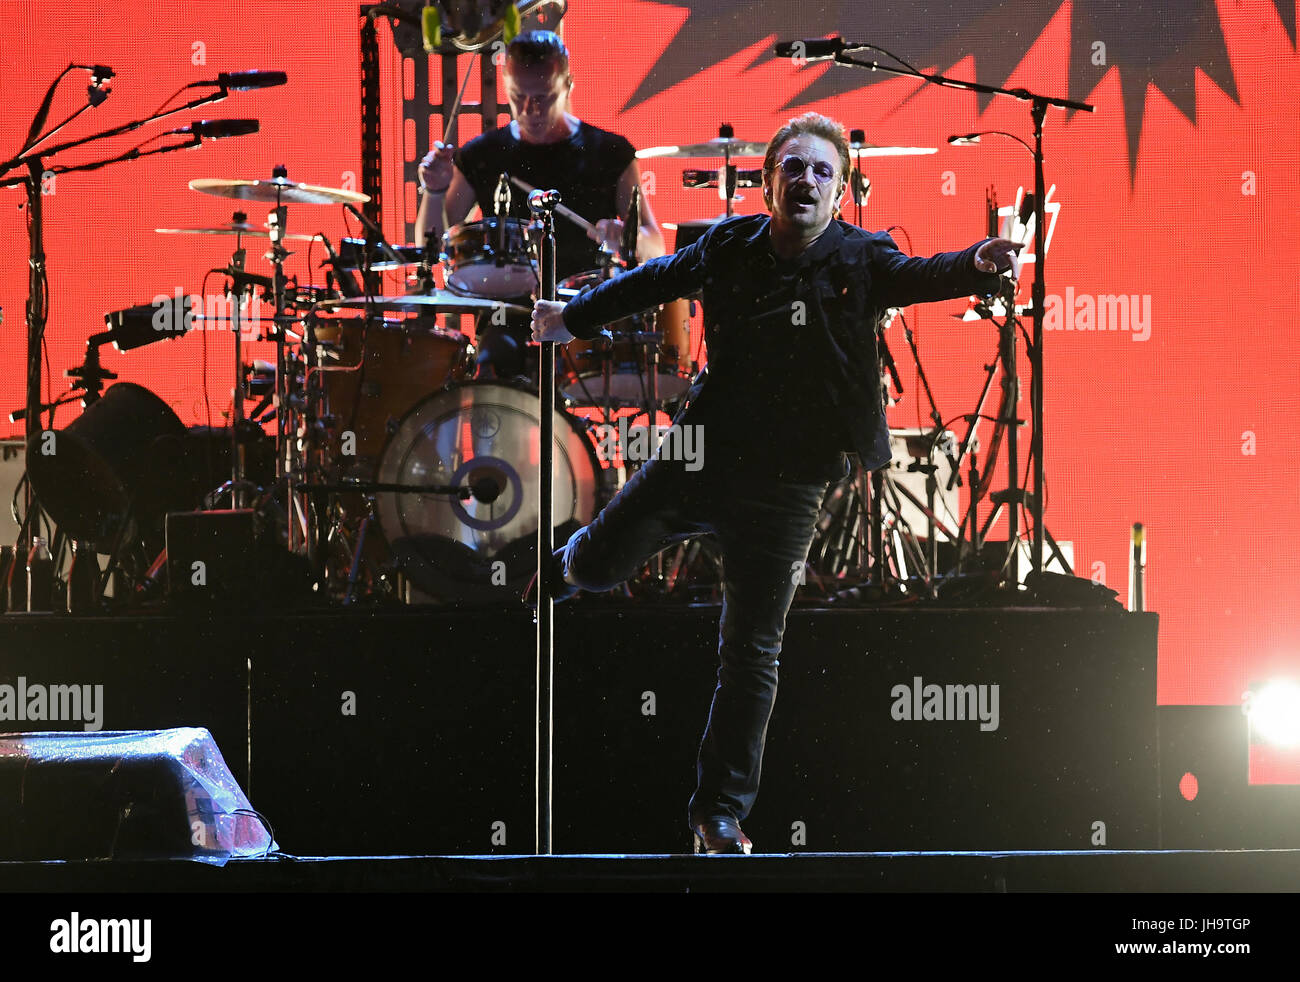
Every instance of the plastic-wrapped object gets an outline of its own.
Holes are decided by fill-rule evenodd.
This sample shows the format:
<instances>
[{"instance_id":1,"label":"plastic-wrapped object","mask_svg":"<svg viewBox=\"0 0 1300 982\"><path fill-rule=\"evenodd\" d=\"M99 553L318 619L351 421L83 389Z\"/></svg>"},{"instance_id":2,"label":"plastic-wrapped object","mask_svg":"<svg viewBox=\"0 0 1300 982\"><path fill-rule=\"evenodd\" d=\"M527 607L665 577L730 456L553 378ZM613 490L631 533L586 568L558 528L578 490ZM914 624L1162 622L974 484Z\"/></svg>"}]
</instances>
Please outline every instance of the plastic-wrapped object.
<instances>
[{"instance_id":1,"label":"plastic-wrapped object","mask_svg":"<svg viewBox=\"0 0 1300 982\"><path fill-rule=\"evenodd\" d=\"M162 730L101 732L36 732L0 734L0 860L183 859L223 866L229 859L261 856L278 848L234 778L207 728L187 727Z\"/></svg>"}]
</instances>

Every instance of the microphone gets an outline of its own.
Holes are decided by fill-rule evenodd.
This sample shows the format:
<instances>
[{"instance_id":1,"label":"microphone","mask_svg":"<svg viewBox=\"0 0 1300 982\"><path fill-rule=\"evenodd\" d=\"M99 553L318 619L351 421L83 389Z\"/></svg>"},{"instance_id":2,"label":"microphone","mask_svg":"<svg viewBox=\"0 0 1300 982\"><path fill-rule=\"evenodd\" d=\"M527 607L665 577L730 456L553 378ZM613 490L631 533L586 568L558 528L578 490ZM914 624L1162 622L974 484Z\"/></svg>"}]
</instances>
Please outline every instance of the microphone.
<instances>
[{"instance_id":1,"label":"microphone","mask_svg":"<svg viewBox=\"0 0 1300 982\"><path fill-rule=\"evenodd\" d=\"M208 272L214 272L228 277L232 280L234 288L233 292L241 293L252 287L259 287L268 292L273 290L273 282L270 277L249 273L230 265L223 267L213 268Z\"/></svg>"},{"instance_id":2,"label":"microphone","mask_svg":"<svg viewBox=\"0 0 1300 982\"><path fill-rule=\"evenodd\" d=\"M1026 193L1023 198L1018 212L1018 216L1019 223L1023 226L1027 225L1028 218L1035 213L1035 197L1033 193Z\"/></svg>"},{"instance_id":3,"label":"microphone","mask_svg":"<svg viewBox=\"0 0 1300 982\"><path fill-rule=\"evenodd\" d=\"M539 214L544 211L553 210L562 200L558 190L547 190L535 189L528 194L528 204L531 211L535 214Z\"/></svg>"},{"instance_id":4,"label":"microphone","mask_svg":"<svg viewBox=\"0 0 1300 982\"><path fill-rule=\"evenodd\" d=\"M947 143L951 145L970 145L980 143L981 133L972 133L970 134L948 136Z\"/></svg>"},{"instance_id":5,"label":"microphone","mask_svg":"<svg viewBox=\"0 0 1300 982\"><path fill-rule=\"evenodd\" d=\"M511 185L508 173L503 171L500 175L494 194L494 200L496 220L496 251L495 264L499 267L504 267L506 263L506 222L512 203Z\"/></svg>"},{"instance_id":6,"label":"microphone","mask_svg":"<svg viewBox=\"0 0 1300 982\"><path fill-rule=\"evenodd\" d=\"M849 183L855 205L861 205L865 203L870 194L871 182L861 171L854 169L850 175Z\"/></svg>"},{"instance_id":7,"label":"microphone","mask_svg":"<svg viewBox=\"0 0 1300 982\"><path fill-rule=\"evenodd\" d=\"M218 139L251 134L259 131L260 121L256 119L229 119L225 120L199 120L188 126L170 131L166 135L192 135L201 139Z\"/></svg>"},{"instance_id":8,"label":"microphone","mask_svg":"<svg viewBox=\"0 0 1300 982\"><path fill-rule=\"evenodd\" d=\"M831 38L805 39L788 42L780 42L775 45L774 52L777 57L790 58L800 58L806 61L823 60L836 57L840 53L853 47L862 47L858 45L846 46L842 37L836 36Z\"/></svg>"},{"instance_id":9,"label":"microphone","mask_svg":"<svg viewBox=\"0 0 1300 982\"><path fill-rule=\"evenodd\" d=\"M320 237L329 258L321 263L322 267L329 265L339 284L340 292L346 297L355 297L360 296L364 293L349 269L344 268L331 242L324 234L320 233Z\"/></svg>"},{"instance_id":10,"label":"microphone","mask_svg":"<svg viewBox=\"0 0 1300 982\"><path fill-rule=\"evenodd\" d=\"M244 91L285 85L288 77L284 71L251 70L236 72L221 72L215 81L203 81L191 83L185 87L216 86L231 91Z\"/></svg>"},{"instance_id":11,"label":"microphone","mask_svg":"<svg viewBox=\"0 0 1300 982\"><path fill-rule=\"evenodd\" d=\"M350 203L345 203L344 207L356 217L373 237L374 244L382 251L397 265L404 265L406 261L398 254L386 240L382 231L378 226Z\"/></svg>"},{"instance_id":12,"label":"microphone","mask_svg":"<svg viewBox=\"0 0 1300 982\"><path fill-rule=\"evenodd\" d=\"M637 264L637 243L640 221L640 210L639 205L640 189L639 185L633 188L628 211L625 219L621 243L621 251L629 269L634 268Z\"/></svg>"}]
</instances>

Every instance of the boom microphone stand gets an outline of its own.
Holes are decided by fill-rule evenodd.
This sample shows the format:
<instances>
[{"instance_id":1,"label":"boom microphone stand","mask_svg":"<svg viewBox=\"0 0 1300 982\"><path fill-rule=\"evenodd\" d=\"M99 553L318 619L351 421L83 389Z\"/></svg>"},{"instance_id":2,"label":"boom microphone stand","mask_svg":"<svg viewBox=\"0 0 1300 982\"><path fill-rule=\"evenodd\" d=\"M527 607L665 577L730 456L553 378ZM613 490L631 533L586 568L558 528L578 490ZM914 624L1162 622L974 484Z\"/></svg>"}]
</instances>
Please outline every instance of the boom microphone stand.
<instances>
[{"instance_id":1,"label":"boom microphone stand","mask_svg":"<svg viewBox=\"0 0 1300 982\"><path fill-rule=\"evenodd\" d=\"M539 385L540 432L537 561L538 602L536 610L537 630L536 695L535 811L535 854L548 856L552 851L553 676L554 670L553 633L553 595L547 572L554 550L553 477L555 390L555 343L542 341L540 354ZM561 199L558 191L533 190L528 197L529 210L541 225L540 300L554 300L556 296L556 255L554 212Z\"/></svg>"},{"instance_id":2,"label":"boom microphone stand","mask_svg":"<svg viewBox=\"0 0 1300 982\"><path fill-rule=\"evenodd\" d=\"M231 88L224 76L216 83L218 91L189 101L183 105L80 138L37 151L40 145L89 108L101 105L111 92L103 85L116 74L108 67L69 65L51 84L31 124L26 143L14 158L0 165L0 187L24 186L27 194L29 247L29 292L27 306L27 332L25 433L28 447L41 433L41 352L47 320L46 285L46 258L43 246L43 197L46 179L60 174L94 170L114 163L201 145L202 137L193 131L193 138L183 143L143 150L138 146L114 157L74 166L47 166L47 159L67 150L138 129L151 122L226 98ZM56 88L69 70L88 67L93 76L88 91L88 103L59 124L42 134ZM38 516L39 504L28 481L26 488L26 515ZM26 172L22 177L4 177L19 167Z\"/></svg>"},{"instance_id":3,"label":"boom microphone stand","mask_svg":"<svg viewBox=\"0 0 1300 982\"><path fill-rule=\"evenodd\" d=\"M1044 542L1043 505L1044 468L1043 451L1043 325L1045 298L1044 260L1045 198L1044 159L1042 144L1043 125L1048 105L1093 113L1095 107L1086 103L1032 93L1024 88L1008 89L921 72L880 46L868 43L845 42L841 37L777 43L775 55L808 61L831 59L837 64L919 79L937 85L1015 98L1029 103L1034 133L1035 193L1035 275L1032 289L1033 307L1033 331L1030 358L1032 370L1031 389L1031 412L1033 427L1030 452L1034 459L1034 490L1030 504L1034 527L1032 543L1032 563L1034 572L1042 571ZM903 67L855 60L846 53L865 49L879 51Z\"/></svg>"}]
</instances>

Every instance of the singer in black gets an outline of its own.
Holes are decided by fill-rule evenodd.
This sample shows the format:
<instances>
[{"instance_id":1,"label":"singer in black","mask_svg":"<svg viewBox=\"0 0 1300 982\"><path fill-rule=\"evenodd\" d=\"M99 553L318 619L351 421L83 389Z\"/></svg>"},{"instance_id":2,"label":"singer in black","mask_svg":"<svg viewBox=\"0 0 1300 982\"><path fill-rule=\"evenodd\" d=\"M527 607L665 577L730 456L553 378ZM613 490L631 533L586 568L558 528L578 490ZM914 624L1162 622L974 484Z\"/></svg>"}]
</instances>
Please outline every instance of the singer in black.
<instances>
[{"instance_id":1,"label":"singer in black","mask_svg":"<svg viewBox=\"0 0 1300 982\"><path fill-rule=\"evenodd\" d=\"M566 304L538 301L533 312L534 338L561 342L594 336L602 325L671 298L702 290L708 359L659 450L594 520L555 552L547 574L555 599L615 587L660 550L698 534L713 533L723 553L723 601L719 637L720 671L697 762L697 784L687 814L698 852L750 852L751 844L740 828L757 796L765 735L777 688L777 672L786 616L798 586L828 483L848 475L846 451L856 452L868 471L887 465L891 455L883 406L876 326L884 309L999 290L999 270L1014 266L1018 244L999 238L928 258L907 257L885 233L869 233L831 217L846 185L850 153L840 124L811 112L778 130L767 147L763 170L763 197L771 214L735 217L715 224L700 239L671 256L655 259ZM674 431L688 426L703 434L703 467L695 454L673 459ZM523 599L535 604L535 582Z\"/></svg>"},{"instance_id":2,"label":"singer in black","mask_svg":"<svg viewBox=\"0 0 1300 982\"><path fill-rule=\"evenodd\" d=\"M622 216L628 213L634 189L640 186L640 173L631 143L621 136L586 123L568 112L573 83L567 49L552 31L523 32L507 46L503 75L505 93L514 118L508 126L489 130L458 149L437 142L419 167L423 197L415 224L418 242L439 241L446 228L466 220L476 203L484 215L496 214L498 189L503 172L536 188L559 190L564 205L593 225L589 232L559 214L556 219L557 279L598 268L619 248L624 234ZM523 348L530 336L526 321L496 331L487 323L478 341L481 362L487 361L497 377L523 375ZM637 255L643 259L664 255L664 239L646 197L640 197ZM530 218L526 192L511 185L509 215L524 220Z\"/></svg>"}]
</instances>

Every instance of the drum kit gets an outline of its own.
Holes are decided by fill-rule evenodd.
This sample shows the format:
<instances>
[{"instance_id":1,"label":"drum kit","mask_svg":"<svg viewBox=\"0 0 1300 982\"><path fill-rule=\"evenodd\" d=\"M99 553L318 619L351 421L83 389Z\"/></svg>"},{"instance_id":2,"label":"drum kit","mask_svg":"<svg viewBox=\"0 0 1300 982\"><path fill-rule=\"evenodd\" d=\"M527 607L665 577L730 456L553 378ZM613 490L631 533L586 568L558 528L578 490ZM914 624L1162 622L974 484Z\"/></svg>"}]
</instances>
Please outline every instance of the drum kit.
<instances>
[{"instance_id":1,"label":"drum kit","mask_svg":"<svg viewBox=\"0 0 1300 982\"><path fill-rule=\"evenodd\" d=\"M271 514L282 545L304 557L327 595L346 604L384 600L483 603L512 601L536 565L539 406L537 373L507 379L475 370L479 352L459 327L468 316L478 329L505 316L526 321L539 290L537 235L530 223L497 214L447 230L437 257L427 248L391 244L354 206L370 200L357 192L294 182L278 167L269 180L200 179L189 182L196 192L270 207L264 228L237 210L228 224L156 229L159 234L234 237L227 291L243 297L260 288L275 314L240 325L240 303L231 304L233 395L222 461L230 477L201 499L207 510L257 508ZM690 342L698 298L685 297L613 324L597 340L573 340L557 358L553 488L557 542L592 519L625 481L630 461L609 453L604 439L618 414L655 421L678 406L700 365ZM766 144L738 141L725 126L715 141L641 151L640 157L721 158L724 166L711 181L687 171L687 186L719 187L729 216L738 187L756 186L757 172L738 171L732 159L763 154ZM288 231L289 209L302 205L345 206L367 226L366 238L344 238L336 248L324 235ZM695 543L650 564L628 593L684 593L694 561L708 552ZM302 284L284 274L289 243L321 243L328 254L325 286ZM560 300L594 288L636 262L606 248L602 265L558 282ZM133 389L104 403L96 428L104 432L136 426L135 416L109 410L152 402ZM248 273L246 239L269 239L270 277ZM275 362L247 365L240 335L275 342ZM103 515L80 515L75 501L58 516L71 527L104 526ZM409 293L384 294L381 272L405 273ZM711 223L679 225L678 248ZM144 307L107 315L110 324L140 320ZM41 475L46 486L75 484L70 474ZM590 230L588 220L561 206L560 216ZM167 432L175 440L178 420L169 413ZM204 445L210 463L213 433ZM635 201L627 225L635 229ZM131 471L137 485L148 475Z\"/></svg>"}]
</instances>

